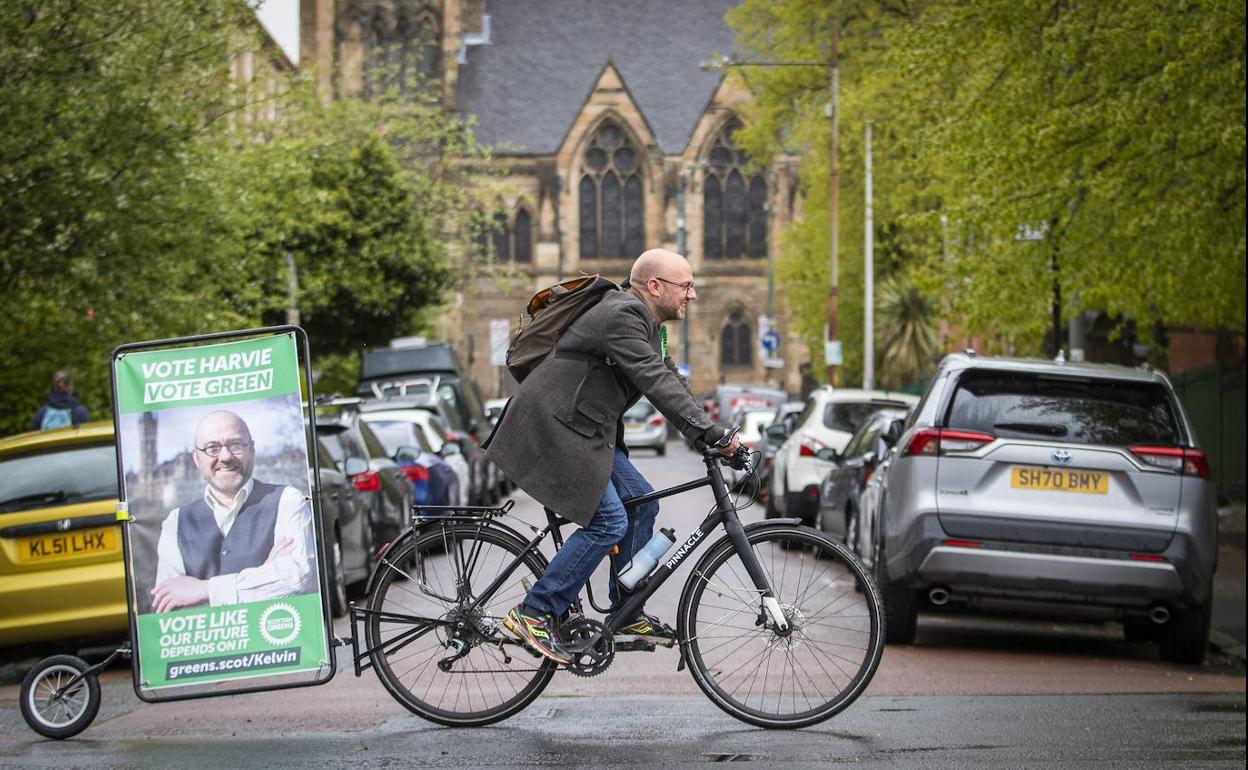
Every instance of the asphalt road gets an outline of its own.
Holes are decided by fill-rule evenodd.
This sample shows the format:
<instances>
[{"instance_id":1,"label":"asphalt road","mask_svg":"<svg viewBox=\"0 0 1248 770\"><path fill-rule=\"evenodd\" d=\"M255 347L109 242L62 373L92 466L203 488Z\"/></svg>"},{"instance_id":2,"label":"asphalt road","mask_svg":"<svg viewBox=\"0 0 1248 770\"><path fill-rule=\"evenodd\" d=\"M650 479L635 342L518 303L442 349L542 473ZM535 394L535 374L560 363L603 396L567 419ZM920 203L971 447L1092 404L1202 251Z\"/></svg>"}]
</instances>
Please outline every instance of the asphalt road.
<instances>
[{"instance_id":1,"label":"asphalt road","mask_svg":"<svg viewBox=\"0 0 1248 770\"><path fill-rule=\"evenodd\" d=\"M754 729L722 713L703 697L687 672L677 672L675 651L618 654L610 670L591 680L560 673L530 709L500 725L474 730L449 730L409 715L387 695L370 671L355 679L345 650L340 650L338 677L323 687L157 705L141 704L132 693L127 669L114 669L101 676L104 702L95 724L76 739L60 743L44 741L26 728L17 711L18 689L12 677L0 683L0 768L227 767L261 764L267 767L520 767L671 766L710 761L737 761L761 767L848 763L885 767L1040 766L1136 767L1141 766L1244 767L1245 681L1241 644L1239 657L1216 650L1203 667L1161 665L1152 645L1124 643L1117 624L1084 624L923 615L915 646L889 647L865 697L821 726L784 734ZM659 488L691 479L703 472L699 459L674 443L665 458L638 456L639 468ZM687 533L712 505L705 488L664 501L659 523ZM1238 591L1238 603L1221 602L1221 628L1243 627L1243 547L1239 545L1237 574L1224 555L1219 577L1223 598ZM649 610L672 622L687 565L652 600ZM524 519L540 521L540 507L521 495L514 512ZM742 512L746 521L762 517L756 505Z\"/></svg>"}]
</instances>

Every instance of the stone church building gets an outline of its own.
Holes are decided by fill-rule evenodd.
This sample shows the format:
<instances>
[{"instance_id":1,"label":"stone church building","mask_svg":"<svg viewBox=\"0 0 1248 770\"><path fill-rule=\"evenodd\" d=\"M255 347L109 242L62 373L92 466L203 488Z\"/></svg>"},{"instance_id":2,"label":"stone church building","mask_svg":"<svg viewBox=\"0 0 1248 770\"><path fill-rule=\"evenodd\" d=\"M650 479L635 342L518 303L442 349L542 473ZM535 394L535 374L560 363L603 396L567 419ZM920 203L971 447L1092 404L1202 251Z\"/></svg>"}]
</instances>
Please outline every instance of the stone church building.
<instances>
[{"instance_id":1,"label":"stone church building","mask_svg":"<svg viewBox=\"0 0 1248 770\"><path fill-rule=\"evenodd\" d=\"M622 281L639 252L660 245L686 254L694 267L698 299L689 306L688 320L669 329L673 360L688 367L692 390L701 395L721 382L769 384L797 393L805 352L789 334L783 293L773 276L779 236L799 211L798 157L781 157L762 170L752 170L732 139L750 95L741 78L701 69L701 63L734 50L733 34L722 18L732 0L302 0L302 66L314 71L322 98L370 94L382 64L402 83L424 77L438 89L445 108L474 121L477 140L489 148L496 173L479 175L484 227L462 236L457 253L464 277L442 332L455 344L486 397L507 393L513 386L502 367L491 362L491 330L497 345L503 321L513 333L529 296L543 287L589 272Z\"/></svg>"}]
</instances>

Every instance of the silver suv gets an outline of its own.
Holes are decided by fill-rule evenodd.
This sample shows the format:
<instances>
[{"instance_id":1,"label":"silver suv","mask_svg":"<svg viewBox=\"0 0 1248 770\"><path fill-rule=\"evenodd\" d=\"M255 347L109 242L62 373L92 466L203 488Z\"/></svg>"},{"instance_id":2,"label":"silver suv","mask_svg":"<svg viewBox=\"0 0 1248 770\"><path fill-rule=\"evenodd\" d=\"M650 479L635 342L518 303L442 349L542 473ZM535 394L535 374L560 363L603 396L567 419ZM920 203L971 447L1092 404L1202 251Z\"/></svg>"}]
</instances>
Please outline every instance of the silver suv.
<instances>
[{"instance_id":1,"label":"silver suv","mask_svg":"<svg viewBox=\"0 0 1248 770\"><path fill-rule=\"evenodd\" d=\"M1038 609L1122 621L1129 637L1159 640L1163 660L1193 664L1203 661L1209 630L1212 577L1216 564L1216 493L1209 479L1209 465L1167 377L1159 373L1114 366L1023 360L979 358L969 353L945 357L919 405L897 430L901 433L881 478L872 559L886 603L888 642L912 643L919 608Z\"/></svg>"}]
</instances>

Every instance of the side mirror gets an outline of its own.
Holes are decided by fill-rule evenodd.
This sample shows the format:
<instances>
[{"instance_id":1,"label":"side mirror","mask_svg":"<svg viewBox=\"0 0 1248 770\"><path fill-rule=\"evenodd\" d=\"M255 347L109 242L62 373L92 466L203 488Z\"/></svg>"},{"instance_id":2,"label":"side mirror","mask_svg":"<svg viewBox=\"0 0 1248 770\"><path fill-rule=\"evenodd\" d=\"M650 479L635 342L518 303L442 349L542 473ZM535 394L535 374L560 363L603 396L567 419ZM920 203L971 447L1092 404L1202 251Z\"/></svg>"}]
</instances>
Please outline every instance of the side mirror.
<instances>
[{"instance_id":1,"label":"side mirror","mask_svg":"<svg viewBox=\"0 0 1248 770\"><path fill-rule=\"evenodd\" d=\"M344 474L349 477L353 477L370 470L367 462L361 458L355 457L351 457L346 459L344 466Z\"/></svg>"},{"instance_id":2,"label":"side mirror","mask_svg":"<svg viewBox=\"0 0 1248 770\"><path fill-rule=\"evenodd\" d=\"M874 468L878 462L878 456L876 451L866 453L862 458L863 466L870 468Z\"/></svg>"},{"instance_id":3,"label":"side mirror","mask_svg":"<svg viewBox=\"0 0 1248 770\"><path fill-rule=\"evenodd\" d=\"M816 454L817 459L827 462L836 462L840 459L840 455L835 449L829 448L822 448L817 451Z\"/></svg>"},{"instance_id":4,"label":"side mirror","mask_svg":"<svg viewBox=\"0 0 1248 770\"><path fill-rule=\"evenodd\" d=\"M766 427L765 432L768 438L778 442L782 442L788 437L789 433L787 426L782 423L774 423Z\"/></svg>"},{"instance_id":5,"label":"side mirror","mask_svg":"<svg viewBox=\"0 0 1248 770\"><path fill-rule=\"evenodd\" d=\"M392 458L398 463L403 464L408 464L418 462L421 452L417 447L405 446L399 448Z\"/></svg>"},{"instance_id":6,"label":"side mirror","mask_svg":"<svg viewBox=\"0 0 1248 770\"><path fill-rule=\"evenodd\" d=\"M461 444L457 441L449 440L444 443L440 452L438 453L445 457L464 454Z\"/></svg>"},{"instance_id":7,"label":"side mirror","mask_svg":"<svg viewBox=\"0 0 1248 770\"><path fill-rule=\"evenodd\" d=\"M898 418L890 422L882 438L886 446L890 448L896 445L900 438L904 430L905 418Z\"/></svg>"}]
</instances>

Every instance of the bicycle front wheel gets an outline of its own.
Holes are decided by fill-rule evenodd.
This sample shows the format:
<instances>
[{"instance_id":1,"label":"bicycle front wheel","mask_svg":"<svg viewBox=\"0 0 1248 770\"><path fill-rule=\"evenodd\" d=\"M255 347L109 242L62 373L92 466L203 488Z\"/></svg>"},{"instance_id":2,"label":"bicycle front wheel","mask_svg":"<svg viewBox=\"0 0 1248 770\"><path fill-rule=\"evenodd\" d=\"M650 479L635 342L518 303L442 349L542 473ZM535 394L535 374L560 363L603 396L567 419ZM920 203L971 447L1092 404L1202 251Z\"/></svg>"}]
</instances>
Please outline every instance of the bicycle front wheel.
<instances>
[{"instance_id":1,"label":"bicycle front wheel","mask_svg":"<svg viewBox=\"0 0 1248 770\"><path fill-rule=\"evenodd\" d=\"M471 522L448 522L431 526L383 558L367 607L366 640L373 664L384 687L405 707L427 720L450 726L479 726L503 720L525 708L548 684L557 666L512 640L502 628L502 619L510 608L520 602L546 566L544 559L510 534ZM519 556L521 561L489 596L480 597Z\"/></svg>"},{"instance_id":2,"label":"bicycle front wheel","mask_svg":"<svg viewBox=\"0 0 1248 770\"><path fill-rule=\"evenodd\" d=\"M883 649L883 616L878 591L865 567L842 545L806 527L778 524L751 529L746 534L759 563L768 578L787 621L785 629L774 623L732 542L725 538L697 565L682 596L678 622L688 664L697 684L716 705L738 719L764 728L800 728L826 720L851 704L866 687L879 664Z\"/></svg>"}]
</instances>

